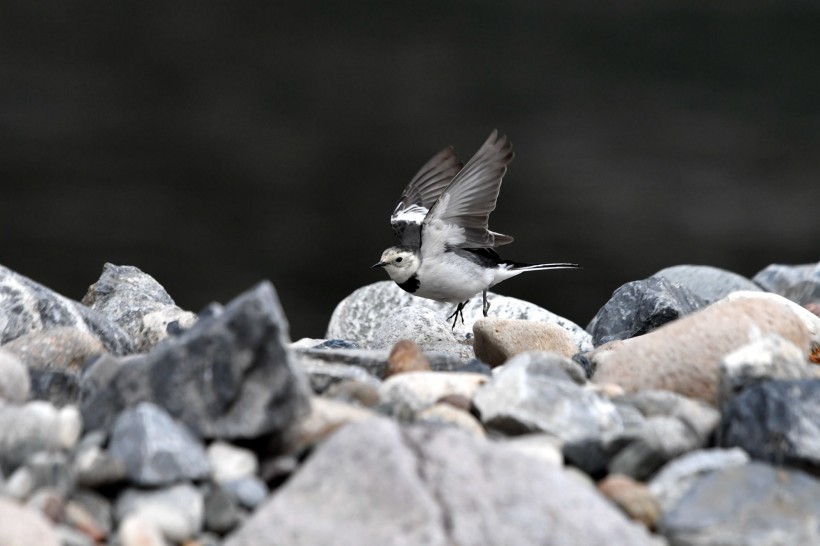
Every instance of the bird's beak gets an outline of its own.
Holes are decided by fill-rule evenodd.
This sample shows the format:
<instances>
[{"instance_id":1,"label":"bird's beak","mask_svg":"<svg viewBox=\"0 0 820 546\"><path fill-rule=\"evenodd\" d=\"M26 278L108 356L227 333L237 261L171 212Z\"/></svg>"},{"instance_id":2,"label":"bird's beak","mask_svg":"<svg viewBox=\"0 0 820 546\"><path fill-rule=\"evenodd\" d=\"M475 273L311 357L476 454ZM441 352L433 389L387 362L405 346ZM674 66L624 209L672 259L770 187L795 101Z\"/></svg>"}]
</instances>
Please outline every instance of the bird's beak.
<instances>
[{"instance_id":1,"label":"bird's beak","mask_svg":"<svg viewBox=\"0 0 820 546\"><path fill-rule=\"evenodd\" d=\"M383 267L387 265L387 262L380 261L372 266L370 267L372 268Z\"/></svg>"}]
</instances>

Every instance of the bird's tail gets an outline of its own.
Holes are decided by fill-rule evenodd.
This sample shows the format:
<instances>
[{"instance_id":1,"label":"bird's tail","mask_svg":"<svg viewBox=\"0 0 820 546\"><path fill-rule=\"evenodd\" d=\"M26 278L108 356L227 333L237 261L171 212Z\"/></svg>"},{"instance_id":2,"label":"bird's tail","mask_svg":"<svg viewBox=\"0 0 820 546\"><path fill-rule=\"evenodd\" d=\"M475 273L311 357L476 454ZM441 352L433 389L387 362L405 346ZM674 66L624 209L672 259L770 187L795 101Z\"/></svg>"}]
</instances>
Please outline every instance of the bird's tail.
<instances>
[{"instance_id":1,"label":"bird's tail","mask_svg":"<svg viewBox=\"0 0 820 546\"><path fill-rule=\"evenodd\" d=\"M521 272L546 270L557 269L581 269L580 265L572 263L555 263L533 264L529 264L513 262L501 262L503 266L510 271Z\"/></svg>"}]
</instances>

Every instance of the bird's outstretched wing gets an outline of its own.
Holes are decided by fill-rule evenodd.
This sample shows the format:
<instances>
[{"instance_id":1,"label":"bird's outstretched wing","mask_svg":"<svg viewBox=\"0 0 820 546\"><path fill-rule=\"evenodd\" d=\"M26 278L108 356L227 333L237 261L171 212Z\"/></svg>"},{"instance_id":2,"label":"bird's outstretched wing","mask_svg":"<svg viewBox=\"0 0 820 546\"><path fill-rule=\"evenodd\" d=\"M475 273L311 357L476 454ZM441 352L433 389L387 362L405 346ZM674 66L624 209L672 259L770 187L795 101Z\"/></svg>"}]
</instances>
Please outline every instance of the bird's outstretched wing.
<instances>
[{"instance_id":1,"label":"bird's outstretched wing","mask_svg":"<svg viewBox=\"0 0 820 546\"><path fill-rule=\"evenodd\" d=\"M402 245L418 248L420 244L420 232L422 223L428 212L441 194L451 181L462 168L462 164L451 146L446 148L431 158L416 174L405 189L400 200L392 213L390 221L393 229Z\"/></svg>"},{"instance_id":2,"label":"bird's outstretched wing","mask_svg":"<svg viewBox=\"0 0 820 546\"><path fill-rule=\"evenodd\" d=\"M513 158L512 146L504 136L498 137L498 133L494 130L486 141L443 191L424 219L422 226L422 238L424 246L437 247L440 252L445 247L474 248L491 248L512 242L513 237L489 231L488 226L489 215L495 208L502 180L508 165ZM423 253L438 251L434 248L422 248Z\"/></svg>"}]
</instances>

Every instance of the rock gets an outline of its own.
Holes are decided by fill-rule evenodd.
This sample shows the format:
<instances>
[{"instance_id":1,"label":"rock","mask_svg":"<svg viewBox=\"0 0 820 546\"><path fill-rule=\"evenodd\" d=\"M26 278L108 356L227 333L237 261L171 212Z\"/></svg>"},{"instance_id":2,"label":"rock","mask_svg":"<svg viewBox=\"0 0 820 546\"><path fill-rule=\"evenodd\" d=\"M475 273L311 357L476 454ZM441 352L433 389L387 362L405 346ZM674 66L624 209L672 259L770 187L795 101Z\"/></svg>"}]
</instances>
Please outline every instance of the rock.
<instances>
[{"instance_id":1,"label":"rock","mask_svg":"<svg viewBox=\"0 0 820 546\"><path fill-rule=\"evenodd\" d=\"M627 283L618 288L610 299L598 312L587 327L587 331L592 335L592 341L595 347L611 341L627 339L645 334L663 325L704 307L705 302L685 287L675 283L662 276L653 276L646 279Z\"/></svg>"},{"instance_id":2,"label":"rock","mask_svg":"<svg viewBox=\"0 0 820 546\"><path fill-rule=\"evenodd\" d=\"M640 522L650 529L654 529L661 515L660 505L644 483L637 482L630 477L623 475L613 474L608 476L598 484L598 489L619 507L632 519Z\"/></svg>"},{"instance_id":3,"label":"rock","mask_svg":"<svg viewBox=\"0 0 820 546\"><path fill-rule=\"evenodd\" d=\"M216 441L207 447L207 457L211 470L211 476L214 482L221 483L255 475L258 471L259 465L256 455L252 451L222 442Z\"/></svg>"},{"instance_id":4,"label":"rock","mask_svg":"<svg viewBox=\"0 0 820 546\"><path fill-rule=\"evenodd\" d=\"M30 386L30 380L28 371L25 365L12 353L0 349L0 404L21 404L25 402L29 396Z\"/></svg>"},{"instance_id":5,"label":"rock","mask_svg":"<svg viewBox=\"0 0 820 546\"><path fill-rule=\"evenodd\" d=\"M351 382L377 389L381 381L363 368L351 365L326 363L318 359L301 358L297 355L297 361L301 369L306 375L312 391L317 394L324 393L334 386L342 382Z\"/></svg>"},{"instance_id":6,"label":"rock","mask_svg":"<svg viewBox=\"0 0 820 546\"><path fill-rule=\"evenodd\" d=\"M133 516L154 525L166 539L178 543L193 538L202 528L204 517L204 499L203 494L190 484L184 483L163 489L147 491L132 489L125 490L118 498L115 505L115 513L117 520L122 521L128 517Z\"/></svg>"},{"instance_id":7,"label":"rock","mask_svg":"<svg viewBox=\"0 0 820 546\"><path fill-rule=\"evenodd\" d=\"M572 544L615 544L646 545L654 542L642 528L629 522L575 474L548 466L508 448L474 438L451 428L412 427L404 430L385 418L347 426L318 447L296 475L278 489L261 508L226 541L226 546L242 546L260 544L341 545L380 544L471 545L488 544L545 545Z\"/></svg>"},{"instance_id":8,"label":"rock","mask_svg":"<svg viewBox=\"0 0 820 546\"><path fill-rule=\"evenodd\" d=\"M699 265L679 265L663 269L652 275L663 277L674 283L682 286L701 299L707 305L722 299L732 292L743 290L748 291L760 291L759 287L747 278L732 272L709 266Z\"/></svg>"},{"instance_id":9,"label":"rock","mask_svg":"<svg viewBox=\"0 0 820 546\"><path fill-rule=\"evenodd\" d=\"M775 380L752 386L733 398L724 406L719 435L719 445L723 447L741 447L753 458L780 465L784 464L815 471L820 470L820 379L807 380Z\"/></svg>"},{"instance_id":10,"label":"rock","mask_svg":"<svg viewBox=\"0 0 820 546\"><path fill-rule=\"evenodd\" d=\"M681 420L665 416L654 416L648 418L638 437L629 442L627 446L617 452L609 463L608 468L610 473L626 475L643 481L650 476L665 463L685 453L699 448L704 445Z\"/></svg>"},{"instance_id":11,"label":"rock","mask_svg":"<svg viewBox=\"0 0 820 546\"><path fill-rule=\"evenodd\" d=\"M820 544L820 528L817 524L817 515L820 511L820 481L800 471L777 468L761 463L753 462L745 465L726 467L697 477L689 490L670 511L664 513L658 527L660 532L673 544L704 546L717 544L796 545Z\"/></svg>"},{"instance_id":12,"label":"rock","mask_svg":"<svg viewBox=\"0 0 820 546\"><path fill-rule=\"evenodd\" d=\"M812 348L816 350L820 348L820 317L810 311L806 308L776 294L758 292L738 291L727 296L726 301L730 301L746 299L764 300L779 304L795 313L803 323L809 334Z\"/></svg>"},{"instance_id":13,"label":"rock","mask_svg":"<svg viewBox=\"0 0 820 546\"><path fill-rule=\"evenodd\" d=\"M227 493L239 503L243 507L253 510L260 506L268 496L270 491L264 481L255 476L251 476L225 482L222 485Z\"/></svg>"},{"instance_id":14,"label":"rock","mask_svg":"<svg viewBox=\"0 0 820 546\"><path fill-rule=\"evenodd\" d=\"M715 304L680 319L642 336L604 345L587 355L594 362L596 370L592 380L598 384L614 383L631 392L649 389L669 390L713 404L717 404L717 389L718 367L723 357L749 342L771 333L777 334L796 344L802 350L808 351L809 339L805 326L793 312L778 303L759 299L746 299Z\"/></svg>"},{"instance_id":15,"label":"rock","mask_svg":"<svg viewBox=\"0 0 820 546\"><path fill-rule=\"evenodd\" d=\"M40 490L46 488L58 495L63 500L74 488L75 483L68 458L65 453L58 451L47 452L43 451L33 454L26 462L26 467L31 471L33 490Z\"/></svg>"},{"instance_id":16,"label":"rock","mask_svg":"<svg viewBox=\"0 0 820 546\"><path fill-rule=\"evenodd\" d=\"M756 274L751 280L765 290L782 296L801 305L816 303L820 303L820 262L811 264L795 265L771 264Z\"/></svg>"},{"instance_id":17,"label":"rock","mask_svg":"<svg viewBox=\"0 0 820 546\"><path fill-rule=\"evenodd\" d=\"M388 365L385 374L385 378L401 373L416 371L430 371L431 369L429 362L420 347L413 341L406 339L401 339L392 348L388 357Z\"/></svg>"},{"instance_id":18,"label":"rock","mask_svg":"<svg viewBox=\"0 0 820 546\"><path fill-rule=\"evenodd\" d=\"M63 524L58 524L55 529L58 535L58 539L61 546L95 546L96 542L86 534L78 530Z\"/></svg>"},{"instance_id":19,"label":"rock","mask_svg":"<svg viewBox=\"0 0 820 546\"><path fill-rule=\"evenodd\" d=\"M201 437L223 439L252 438L267 434L283 436L307 410L308 389L304 378L290 360L287 350L287 324L272 284L263 282L236 298L222 310L200 318L189 330L158 345L149 353L132 358L118 366L97 361L85 374L91 376L82 408L88 430L107 428L119 410L147 401L158 405ZM94 373L98 366L104 367L103 373Z\"/></svg>"},{"instance_id":20,"label":"rock","mask_svg":"<svg viewBox=\"0 0 820 546\"><path fill-rule=\"evenodd\" d=\"M71 404L78 404L80 400L80 386L79 373L72 371L53 370L43 369L29 369L28 376L30 380L30 399L46 401L58 407L62 407Z\"/></svg>"},{"instance_id":21,"label":"rock","mask_svg":"<svg viewBox=\"0 0 820 546\"><path fill-rule=\"evenodd\" d=\"M749 386L771 379L801 379L814 377L814 372L808 362L805 354L793 344L777 335L770 335L741 347L724 357L719 364L719 384L718 401L723 404Z\"/></svg>"},{"instance_id":22,"label":"rock","mask_svg":"<svg viewBox=\"0 0 820 546\"><path fill-rule=\"evenodd\" d=\"M380 401L378 389L381 382L372 385L350 380L344 380L330 386L323 394L324 397L331 399L338 400L342 402L358 404L365 407L375 407Z\"/></svg>"},{"instance_id":23,"label":"rock","mask_svg":"<svg viewBox=\"0 0 820 546\"><path fill-rule=\"evenodd\" d=\"M564 462L560 440L551 435L542 433L531 433L509 438L505 438L502 442L504 446L509 447L521 453L539 460L543 464L555 467L562 467Z\"/></svg>"},{"instance_id":24,"label":"rock","mask_svg":"<svg viewBox=\"0 0 820 546\"><path fill-rule=\"evenodd\" d=\"M481 374L476 374L449 372L412 372L393 376L384 381L380 388L380 397L382 404L390 414L400 419L411 420L415 418L416 413L432 405L442 397L452 394L458 394L471 398L478 388L488 382L488 378Z\"/></svg>"},{"instance_id":25,"label":"rock","mask_svg":"<svg viewBox=\"0 0 820 546\"><path fill-rule=\"evenodd\" d=\"M78 485L93 488L97 488L118 483L125 480L128 476L125 461L121 458L112 456L108 451L97 445L87 445L79 448L74 457L74 470Z\"/></svg>"},{"instance_id":26,"label":"rock","mask_svg":"<svg viewBox=\"0 0 820 546\"><path fill-rule=\"evenodd\" d=\"M122 546L168 546L158 526L154 523L146 518L129 514L122 522L118 530L118 535L119 541Z\"/></svg>"},{"instance_id":27,"label":"rock","mask_svg":"<svg viewBox=\"0 0 820 546\"><path fill-rule=\"evenodd\" d=\"M36 510L45 516L50 522L56 523L64 519L65 494L49 486L43 486L35 489L35 490L26 502L26 507Z\"/></svg>"},{"instance_id":28,"label":"rock","mask_svg":"<svg viewBox=\"0 0 820 546\"><path fill-rule=\"evenodd\" d=\"M179 308L161 285L151 276L132 266L117 266L106 262L100 279L96 283L90 286L82 301L83 304L105 316L128 334L134 342L136 350L140 352L148 351L161 340L167 337L169 324L175 323L176 328L187 329L197 320L195 314Z\"/></svg>"},{"instance_id":29,"label":"rock","mask_svg":"<svg viewBox=\"0 0 820 546\"><path fill-rule=\"evenodd\" d=\"M293 434L292 451L296 452L321 442L340 427L346 424L370 419L376 416L374 411L357 406L315 396L310 403L310 413L299 422Z\"/></svg>"},{"instance_id":30,"label":"rock","mask_svg":"<svg viewBox=\"0 0 820 546\"><path fill-rule=\"evenodd\" d=\"M379 379L383 379L387 371L389 354L387 350L357 349L339 349L335 350L319 349L299 350L296 354L296 358L305 369L310 370L310 366L318 362L325 363L336 366L346 366L360 368ZM464 365L462 358L444 353L436 352L426 352L425 355L432 370L437 371L452 371ZM354 375L346 378L356 379Z\"/></svg>"},{"instance_id":31,"label":"rock","mask_svg":"<svg viewBox=\"0 0 820 546\"><path fill-rule=\"evenodd\" d=\"M419 412L416 416L415 422L435 426L452 426L460 429L474 436L480 437L484 437L485 433L484 429L478 420L469 413L453 406L449 404L440 403L436 403L431 406Z\"/></svg>"},{"instance_id":32,"label":"rock","mask_svg":"<svg viewBox=\"0 0 820 546\"><path fill-rule=\"evenodd\" d=\"M221 534L225 534L232 530L239 524L241 517L237 501L219 485L210 487L205 496L204 505L204 525L205 529Z\"/></svg>"},{"instance_id":33,"label":"rock","mask_svg":"<svg viewBox=\"0 0 820 546\"><path fill-rule=\"evenodd\" d=\"M0 527L0 543L4 546L60 546L57 533L51 523L42 515L36 511L22 506L16 502L0 497L0 519L3 523Z\"/></svg>"},{"instance_id":34,"label":"rock","mask_svg":"<svg viewBox=\"0 0 820 546\"><path fill-rule=\"evenodd\" d=\"M553 323L544 323L520 320L488 318L481 318L474 323L473 331L475 336L474 348L476 357L492 366L499 366L512 357L525 352L536 351L553 352L570 358L579 351L567 331Z\"/></svg>"},{"instance_id":35,"label":"rock","mask_svg":"<svg viewBox=\"0 0 820 546\"><path fill-rule=\"evenodd\" d=\"M112 430L109 449L111 454L124 460L129 479L138 485L147 486L167 485L185 479L193 480L205 478L210 474L210 469L204 448L188 429L178 424L163 410L154 404L143 402L132 408L124 411L117 417Z\"/></svg>"},{"instance_id":36,"label":"rock","mask_svg":"<svg viewBox=\"0 0 820 546\"><path fill-rule=\"evenodd\" d=\"M533 432L545 432L564 441L572 441L601 436L604 432L618 430L623 425L614 406L611 402L576 384L564 370L564 364L559 362L563 358L545 353L527 353L513 358L500 370L492 381L476 392L473 401L481 416L481 420L486 427L511 435Z\"/></svg>"},{"instance_id":37,"label":"rock","mask_svg":"<svg viewBox=\"0 0 820 546\"><path fill-rule=\"evenodd\" d=\"M326 337L344 339L368 348L375 348L376 335L383 324L398 320L408 312L406 308L422 308L433 311L435 315L419 313L430 321L426 325L422 320L415 323L425 330L432 328L446 338L443 332L450 328L446 317L454 311L455 306L413 296L402 290L392 281L381 281L363 287L355 291L338 304L329 323ZM566 319L528 302L488 292L488 299L491 305L490 316L503 319L519 319L554 323L572 332L573 343L583 352L592 349L589 335L579 326ZM455 339L460 340L471 336L474 322L483 316L481 295L471 299L463 311L465 322L458 321L454 329ZM403 335L395 339L382 341L382 346L389 346L403 338L414 339L426 352L429 348L417 338L423 333L410 331L409 335Z\"/></svg>"},{"instance_id":38,"label":"rock","mask_svg":"<svg viewBox=\"0 0 820 546\"><path fill-rule=\"evenodd\" d=\"M29 368L46 370L53 369L77 372L91 356L105 352L105 348L98 338L87 332L74 327L56 327L48 330L32 332L21 336L3 345L4 349L14 354Z\"/></svg>"},{"instance_id":39,"label":"rock","mask_svg":"<svg viewBox=\"0 0 820 546\"><path fill-rule=\"evenodd\" d=\"M697 450L681 456L669 462L656 474L648 484L650 492L654 495L664 513L670 511L685 494L699 477L720 469L747 464L750 459L747 453L739 448L725 449L715 449Z\"/></svg>"},{"instance_id":40,"label":"rock","mask_svg":"<svg viewBox=\"0 0 820 546\"><path fill-rule=\"evenodd\" d=\"M375 328L368 348L381 349L386 349L405 339L413 339L423 350L440 352L451 355L463 361L467 360L472 357L471 347L460 342L452 329L452 325L443 319L442 315L433 310L418 306L405 306L394 310L393 314L386 320L379 323Z\"/></svg>"},{"instance_id":41,"label":"rock","mask_svg":"<svg viewBox=\"0 0 820 546\"><path fill-rule=\"evenodd\" d=\"M113 532L113 507L107 498L93 491L87 489L83 489L74 492L66 504L65 511L65 517L66 523L80 530L96 542L101 542Z\"/></svg>"},{"instance_id":42,"label":"rock","mask_svg":"<svg viewBox=\"0 0 820 546\"><path fill-rule=\"evenodd\" d=\"M636 409L645 417L666 416L678 419L691 431L693 436L698 442L707 443L718 425L720 420L720 413L712 407L700 401L691 399L673 392L649 390L617 397L614 401L623 404L627 404Z\"/></svg>"},{"instance_id":43,"label":"rock","mask_svg":"<svg viewBox=\"0 0 820 546\"><path fill-rule=\"evenodd\" d=\"M489 377L492 377L492 368L485 363L476 358L474 358L450 371L459 372L480 373Z\"/></svg>"},{"instance_id":44,"label":"rock","mask_svg":"<svg viewBox=\"0 0 820 546\"><path fill-rule=\"evenodd\" d=\"M34 401L21 406L0 406L0 471L9 472L25 462L29 456L38 451L55 451L64 447L60 434L60 419L58 410L46 402Z\"/></svg>"},{"instance_id":45,"label":"rock","mask_svg":"<svg viewBox=\"0 0 820 546\"><path fill-rule=\"evenodd\" d=\"M133 342L127 334L105 317L75 301L70 300L31 280L5 267L0 266L0 293L5 294L0 304L0 346L24 335L51 329L57 327L71 327L93 335L101 341L106 350L114 354L123 355L133 352Z\"/></svg>"}]
</instances>

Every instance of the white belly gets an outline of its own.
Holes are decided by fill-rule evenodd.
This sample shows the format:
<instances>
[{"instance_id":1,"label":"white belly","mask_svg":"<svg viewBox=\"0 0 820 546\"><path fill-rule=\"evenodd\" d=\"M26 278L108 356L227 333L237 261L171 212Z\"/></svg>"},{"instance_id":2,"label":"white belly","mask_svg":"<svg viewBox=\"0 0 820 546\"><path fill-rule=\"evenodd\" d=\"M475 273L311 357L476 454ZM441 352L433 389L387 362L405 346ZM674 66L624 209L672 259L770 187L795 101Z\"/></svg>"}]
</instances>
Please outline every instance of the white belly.
<instances>
[{"instance_id":1,"label":"white belly","mask_svg":"<svg viewBox=\"0 0 820 546\"><path fill-rule=\"evenodd\" d=\"M437 260L431 265L428 261L424 261L417 272L420 282L419 289L413 293L414 295L443 302L459 303L467 300L491 286L495 279L495 272L481 267L468 260L447 256L446 259Z\"/></svg>"}]
</instances>

